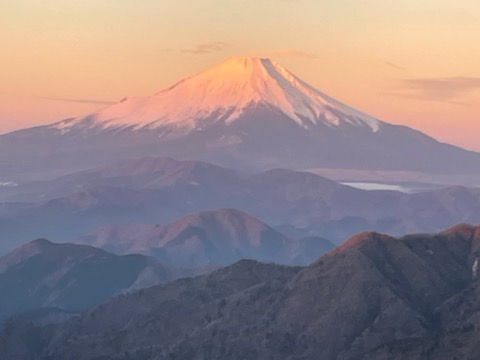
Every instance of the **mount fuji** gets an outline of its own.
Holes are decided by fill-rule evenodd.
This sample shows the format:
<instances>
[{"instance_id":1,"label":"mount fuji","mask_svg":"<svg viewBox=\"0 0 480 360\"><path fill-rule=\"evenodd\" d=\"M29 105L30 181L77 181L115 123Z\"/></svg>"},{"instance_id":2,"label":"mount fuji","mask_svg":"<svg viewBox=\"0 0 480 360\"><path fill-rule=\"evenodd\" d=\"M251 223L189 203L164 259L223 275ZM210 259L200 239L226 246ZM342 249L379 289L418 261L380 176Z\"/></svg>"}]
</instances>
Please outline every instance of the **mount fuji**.
<instances>
[{"instance_id":1,"label":"mount fuji","mask_svg":"<svg viewBox=\"0 0 480 360\"><path fill-rule=\"evenodd\" d=\"M7 182L47 178L129 157L154 156L171 156L176 158L201 160L232 167L253 169L284 168L304 169L315 168L421 172L429 174L480 174L480 154L439 142L420 132L407 127L388 124L349 107L315 89L278 64L268 59L238 57L226 61L177 83L151 96L141 97L128 97L116 104L82 117L67 119L53 124L20 130L0 136L0 182Z\"/></svg>"},{"instance_id":2,"label":"mount fuji","mask_svg":"<svg viewBox=\"0 0 480 360\"><path fill-rule=\"evenodd\" d=\"M230 59L216 66L180 82L150 97L138 97L126 98L120 102L89 117L63 121L53 126L65 133L74 129L109 129L128 128L133 130L156 129L161 138L172 139L219 124L232 125L250 111L256 108L279 112L288 118L301 128L308 130L320 125L336 127L348 124L360 127L366 127L375 132L379 130L380 122L358 112L319 92L276 63L268 59L242 57Z\"/></svg>"}]
</instances>

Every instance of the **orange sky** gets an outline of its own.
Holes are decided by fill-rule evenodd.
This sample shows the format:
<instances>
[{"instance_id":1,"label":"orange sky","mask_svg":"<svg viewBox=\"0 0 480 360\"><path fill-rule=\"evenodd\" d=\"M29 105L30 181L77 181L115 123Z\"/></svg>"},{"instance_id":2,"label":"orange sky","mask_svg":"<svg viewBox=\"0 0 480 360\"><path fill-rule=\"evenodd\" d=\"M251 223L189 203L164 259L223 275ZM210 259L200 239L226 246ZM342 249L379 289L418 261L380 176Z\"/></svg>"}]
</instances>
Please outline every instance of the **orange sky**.
<instances>
[{"instance_id":1,"label":"orange sky","mask_svg":"<svg viewBox=\"0 0 480 360\"><path fill-rule=\"evenodd\" d=\"M85 114L129 95L150 95L184 77L231 56L248 55L271 57L320 90L352 106L388 122L408 125L426 132L434 137L472 149L480 150L480 143L477 139L480 128L480 6L479 0L404 0L400 1L370 0L182 0L178 1L74 0L70 1L48 0L17 0L0 4L0 132L57 121L66 118Z\"/></svg>"}]
</instances>

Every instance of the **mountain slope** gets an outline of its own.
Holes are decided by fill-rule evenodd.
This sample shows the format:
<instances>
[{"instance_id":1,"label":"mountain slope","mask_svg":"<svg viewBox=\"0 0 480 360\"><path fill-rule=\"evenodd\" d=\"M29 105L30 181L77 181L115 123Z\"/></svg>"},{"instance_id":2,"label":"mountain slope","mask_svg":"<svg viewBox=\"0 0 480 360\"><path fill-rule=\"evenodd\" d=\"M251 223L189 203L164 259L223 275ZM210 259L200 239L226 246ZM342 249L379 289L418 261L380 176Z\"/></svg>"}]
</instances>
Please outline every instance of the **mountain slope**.
<instances>
[{"instance_id":1,"label":"mountain slope","mask_svg":"<svg viewBox=\"0 0 480 360\"><path fill-rule=\"evenodd\" d=\"M13 314L44 307L56 307L70 311L79 311L99 304L114 296L129 290L149 286L170 280L173 276L172 272L161 265L153 259L139 255L117 256L96 248L88 246L68 244L55 244L43 239L38 239L20 247L0 258L0 320Z\"/></svg>"},{"instance_id":2,"label":"mountain slope","mask_svg":"<svg viewBox=\"0 0 480 360\"><path fill-rule=\"evenodd\" d=\"M231 59L184 80L152 96L127 98L103 110L77 118L64 120L51 125L21 130L0 136L0 173L5 175L0 181L7 182L49 177L91 167L124 158L156 155L171 156L181 159L207 160L214 163L242 168L267 169L278 167L298 169L305 168L357 169L364 170L412 171L460 175L479 173L480 154L440 143L422 133L406 127L387 124L346 106L313 88L279 65L269 60L243 57Z\"/></svg>"},{"instance_id":3,"label":"mountain slope","mask_svg":"<svg viewBox=\"0 0 480 360\"><path fill-rule=\"evenodd\" d=\"M0 332L0 350L8 357L21 351L34 352L37 358L60 359L67 354L79 359L102 357L150 359L210 359L214 358L235 359L244 358L267 359L317 359L334 360L373 359L424 359L449 360L456 358L476 359L480 354L475 339L480 324L478 307L479 271L475 265L480 255L480 227L461 225L435 235L413 235L398 239L376 233L362 233L347 241L345 245L327 254L306 268L289 268L243 261L203 277L182 280L144 290L115 299L94 310L83 313L80 317L49 328L35 327L19 318L9 321ZM35 345L22 346L21 336L27 332L37 338ZM34 357L25 353L25 359Z\"/></svg>"}]
</instances>

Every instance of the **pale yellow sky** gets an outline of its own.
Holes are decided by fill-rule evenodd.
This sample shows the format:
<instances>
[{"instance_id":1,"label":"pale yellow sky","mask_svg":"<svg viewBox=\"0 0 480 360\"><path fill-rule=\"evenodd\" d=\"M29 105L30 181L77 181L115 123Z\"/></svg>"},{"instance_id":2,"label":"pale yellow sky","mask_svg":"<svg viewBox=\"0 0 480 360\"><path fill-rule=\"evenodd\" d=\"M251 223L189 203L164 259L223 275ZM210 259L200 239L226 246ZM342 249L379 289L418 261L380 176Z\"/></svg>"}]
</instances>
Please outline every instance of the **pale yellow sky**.
<instances>
[{"instance_id":1,"label":"pale yellow sky","mask_svg":"<svg viewBox=\"0 0 480 360\"><path fill-rule=\"evenodd\" d=\"M321 0L141 0L17 0L0 2L0 132L51 122L88 113L126 96L152 94L180 79L231 56L248 55L271 57L320 90L352 106L388 122L408 125L426 132L439 139L480 151L480 143L477 139L480 125L480 1L472 0Z\"/></svg>"}]
</instances>

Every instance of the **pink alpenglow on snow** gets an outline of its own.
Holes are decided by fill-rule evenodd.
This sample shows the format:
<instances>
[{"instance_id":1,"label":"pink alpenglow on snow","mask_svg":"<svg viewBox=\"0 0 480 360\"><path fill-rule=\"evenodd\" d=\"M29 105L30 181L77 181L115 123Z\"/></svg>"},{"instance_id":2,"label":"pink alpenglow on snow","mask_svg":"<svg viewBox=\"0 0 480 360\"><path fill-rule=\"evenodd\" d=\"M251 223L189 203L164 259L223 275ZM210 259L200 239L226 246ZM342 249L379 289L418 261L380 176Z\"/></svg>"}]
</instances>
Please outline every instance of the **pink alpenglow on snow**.
<instances>
[{"instance_id":1,"label":"pink alpenglow on snow","mask_svg":"<svg viewBox=\"0 0 480 360\"><path fill-rule=\"evenodd\" d=\"M347 122L353 125L370 127L374 132L379 130L381 122L357 111L335 100L312 87L277 63L268 59L248 57L237 57L229 59L206 70L179 82L149 97L129 97L114 105L92 114L86 122L84 117L60 122L55 126L65 132L70 128L79 125L105 128L132 127L138 129L146 127L152 129L164 126L174 126L176 130L172 134L187 132L210 125L220 119L228 123L237 119L249 105L266 105L280 110L300 126L307 129L321 122L333 127ZM332 109L344 114L350 115L349 119L338 117ZM206 123L201 120L208 119Z\"/></svg>"}]
</instances>

